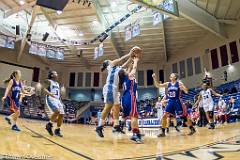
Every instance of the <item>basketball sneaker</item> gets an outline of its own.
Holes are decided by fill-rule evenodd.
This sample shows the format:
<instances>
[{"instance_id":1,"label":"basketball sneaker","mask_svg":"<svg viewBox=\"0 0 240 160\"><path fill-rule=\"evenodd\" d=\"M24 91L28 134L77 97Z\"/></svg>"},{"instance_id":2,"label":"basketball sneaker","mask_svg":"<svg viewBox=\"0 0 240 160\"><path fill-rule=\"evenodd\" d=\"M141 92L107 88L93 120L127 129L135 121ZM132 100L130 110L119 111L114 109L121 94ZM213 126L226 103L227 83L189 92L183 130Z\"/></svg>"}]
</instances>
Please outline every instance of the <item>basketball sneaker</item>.
<instances>
[{"instance_id":1,"label":"basketball sneaker","mask_svg":"<svg viewBox=\"0 0 240 160\"><path fill-rule=\"evenodd\" d=\"M195 128L191 126L190 129L190 133L187 135L191 135L190 136L194 134L196 132Z\"/></svg>"},{"instance_id":2,"label":"basketball sneaker","mask_svg":"<svg viewBox=\"0 0 240 160\"><path fill-rule=\"evenodd\" d=\"M53 128L52 122L51 124L50 122L46 124L46 128L45 128L52 137L53 135L52 126Z\"/></svg>"},{"instance_id":3,"label":"basketball sneaker","mask_svg":"<svg viewBox=\"0 0 240 160\"><path fill-rule=\"evenodd\" d=\"M56 128L54 132L56 136L63 137L63 136L60 131L60 128L57 129Z\"/></svg>"},{"instance_id":4,"label":"basketball sneaker","mask_svg":"<svg viewBox=\"0 0 240 160\"><path fill-rule=\"evenodd\" d=\"M208 129L215 129L215 127L214 123L212 123L210 124Z\"/></svg>"},{"instance_id":5,"label":"basketball sneaker","mask_svg":"<svg viewBox=\"0 0 240 160\"><path fill-rule=\"evenodd\" d=\"M141 134L139 133L137 134L133 134L133 136L129 139L131 140L138 144L142 144L143 143L141 139Z\"/></svg>"},{"instance_id":6,"label":"basketball sneaker","mask_svg":"<svg viewBox=\"0 0 240 160\"><path fill-rule=\"evenodd\" d=\"M17 126L16 124L12 126L12 130L20 132L18 131L21 131Z\"/></svg>"},{"instance_id":7,"label":"basketball sneaker","mask_svg":"<svg viewBox=\"0 0 240 160\"><path fill-rule=\"evenodd\" d=\"M5 119L10 126L11 124L11 122L10 118L6 117L5 118Z\"/></svg>"},{"instance_id":8,"label":"basketball sneaker","mask_svg":"<svg viewBox=\"0 0 240 160\"><path fill-rule=\"evenodd\" d=\"M180 132L179 128L176 126L175 129L177 132Z\"/></svg>"},{"instance_id":9,"label":"basketball sneaker","mask_svg":"<svg viewBox=\"0 0 240 160\"><path fill-rule=\"evenodd\" d=\"M97 129L95 130L98 136L102 138L104 137L103 130L103 126L99 126L95 128Z\"/></svg>"},{"instance_id":10,"label":"basketball sneaker","mask_svg":"<svg viewBox=\"0 0 240 160\"><path fill-rule=\"evenodd\" d=\"M165 137L166 136L165 132L165 128L160 129L162 130L161 133L158 134L157 137Z\"/></svg>"},{"instance_id":11,"label":"basketball sneaker","mask_svg":"<svg viewBox=\"0 0 240 160\"><path fill-rule=\"evenodd\" d=\"M113 133L119 133L124 134L126 133L122 130L124 129L122 128L118 125L117 125L113 127L112 130Z\"/></svg>"}]
</instances>

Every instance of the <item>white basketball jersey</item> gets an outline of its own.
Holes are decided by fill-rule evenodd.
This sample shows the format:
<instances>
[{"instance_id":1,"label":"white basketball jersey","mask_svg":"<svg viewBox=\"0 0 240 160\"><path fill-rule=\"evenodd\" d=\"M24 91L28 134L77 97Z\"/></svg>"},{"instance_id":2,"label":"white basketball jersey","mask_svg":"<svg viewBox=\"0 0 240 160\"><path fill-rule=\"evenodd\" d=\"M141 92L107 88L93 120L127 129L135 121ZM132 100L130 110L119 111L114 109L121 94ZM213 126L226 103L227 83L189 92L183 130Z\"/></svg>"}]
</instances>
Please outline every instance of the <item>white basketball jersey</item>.
<instances>
[{"instance_id":1,"label":"white basketball jersey","mask_svg":"<svg viewBox=\"0 0 240 160\"><path fill-rule=\"evenodd\" d=\"M118 87L119 81L119 76L118 74L121 69L121 68L120 66L116 66L112 67L110 64L107 68L108 72L106 83L106 85L116 87Z\"/></svg>"},{"instance_id":2,"label":"white basketball jersey","mask_svg":"<svg viewBox=\"0 0 240 160\"><path fill-rule=\"evenodd\" d=\"M200 92L200 93L202 97L202 101L203 105L208 105L208 104L213 102L212 94L210 89L205 90L207 91L203 90Z\"/></svg>"},{"instance_id":3,"label":"white basketball jersey","mask_svg":"<svg viewBox=\"0 0 240 160\"><path fill-rule=\"evenodd\" d=\"M49 92L53 94L55 95L53 96L57 99L60 99L60 90L59 83L55 81L51 80L48 81L50 81L50 85L48 89Z\"/></svg>"}]
</instances>

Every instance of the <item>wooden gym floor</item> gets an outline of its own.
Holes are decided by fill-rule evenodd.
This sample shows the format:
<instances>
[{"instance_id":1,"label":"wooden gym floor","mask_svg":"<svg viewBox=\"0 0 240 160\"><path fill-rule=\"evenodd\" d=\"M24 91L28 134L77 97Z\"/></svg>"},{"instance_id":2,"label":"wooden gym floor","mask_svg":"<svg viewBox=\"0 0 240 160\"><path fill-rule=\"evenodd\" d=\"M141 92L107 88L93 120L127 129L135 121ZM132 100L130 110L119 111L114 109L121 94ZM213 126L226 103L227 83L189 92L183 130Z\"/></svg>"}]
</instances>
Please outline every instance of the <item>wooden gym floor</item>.
<instances>
[{"instance_id":1,"label":"wooden gym floor","mask_svg":"<svg viewBox=\"0 0 240 160\"><path fill-rule=\"evenodd\" d=\"M64 124L62 127L63 138L49 136L44 129L46 122L24 119L19 119L19 127L23 130L18 133L10 130L10 126L5 122L4 117L0 114L0 159L9 157L11 158L15 156L15 158L24 159L31 157L33 159L48 159L65 160L97 159L101 160L108 159L162 159L192 160L201 159L205 160L216 159L240 160L240 123L226 124L217 126L216 130L209 130L206 128L197 128L197 133L192 136L187 136L188 130L187 128L182 129L180 134L173 129L171 129L169 135L164 138L155 138L159 130L153 129L141 129L141 131L147 135L144 138L144 144L136 144L129 140L130 132L126 135L113 135L110 128L105 128L105 138L101 139L97 137L94 131L95 127L82 125Z\"/></svg>"}]
</instances>

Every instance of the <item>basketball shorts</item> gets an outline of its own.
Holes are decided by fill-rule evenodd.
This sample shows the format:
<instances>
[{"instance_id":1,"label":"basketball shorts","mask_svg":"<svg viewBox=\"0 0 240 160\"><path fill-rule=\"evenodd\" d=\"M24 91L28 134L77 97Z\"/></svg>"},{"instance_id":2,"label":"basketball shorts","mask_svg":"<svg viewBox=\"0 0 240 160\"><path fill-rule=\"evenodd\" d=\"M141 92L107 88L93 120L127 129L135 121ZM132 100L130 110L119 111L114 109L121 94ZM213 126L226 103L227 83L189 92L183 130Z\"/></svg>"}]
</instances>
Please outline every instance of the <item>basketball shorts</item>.
<instances>
[{"instance_id":1,"label":"basketball shorts","mask_svg":"<svg viewBox=\"0 0 240 160\"><path fill-rule=\"evenodd\" d=\"M51 97L47 96L46 99L46 103L48 107L50 110L50 111L54 112L59 111L60 114L65 114L64 109L64 104L58 99Z\"/></svg>"},{"instance_id":2,"label":"basketball shorts","mask_svg":"<svg viewBox=\"0 0 240 160\"><path fill-rule=\"evenodd\" d=\"M203 104L204 111L207 112L215 110L214 109L214 103L212 102L207 103Z\"/></svg>"},{"instance_id":3,"label":"basketball shorts","mask_svg":"<svg viewBox=\"0 0 240 160\"><path fill-rule=\"evenodd\" d=\"M124 117L130 117L128 116L138 118L137 102L136 98L137 97L128 93L126 93L126 94L122 96L121 105L122 105Z\"/></svg>"},{"instance_id":4,"label":"basketball shorts","mask_svg":"<svg viewBox=\"0 0 240 160\"><path fill-rule=\"evenodd\" d=\"M184 113L181 103L182 102L178 99L175 100L169 99L166 106L165 111L166 112L167 112L173 115L183 115Z\"/></svg>"},{"instance_id":5,"label":"basketball shorts","mask_svg":"<svg viewBox=\"0 0 240 160\"><path fill-rule=\"evenodd\" d=\"M9 106L10 111L13 113L14 113L19 110L20 107L20 103L19 99L12 99L11 97L7 97L6 101L8 106Z\"/></svg>"},{"instance_id":6,"label":"basketball shorts","mask_svg":"<svg viewBox=\"0 0 240 160\"><path fill-rule=\"evenodd\" d=\"M105 104L112 104L116 105L120 104L120 92L119 92L117 87L112 85L105 85L103 89L103 93L104 101Z\"/></svg>"}]
</instances>

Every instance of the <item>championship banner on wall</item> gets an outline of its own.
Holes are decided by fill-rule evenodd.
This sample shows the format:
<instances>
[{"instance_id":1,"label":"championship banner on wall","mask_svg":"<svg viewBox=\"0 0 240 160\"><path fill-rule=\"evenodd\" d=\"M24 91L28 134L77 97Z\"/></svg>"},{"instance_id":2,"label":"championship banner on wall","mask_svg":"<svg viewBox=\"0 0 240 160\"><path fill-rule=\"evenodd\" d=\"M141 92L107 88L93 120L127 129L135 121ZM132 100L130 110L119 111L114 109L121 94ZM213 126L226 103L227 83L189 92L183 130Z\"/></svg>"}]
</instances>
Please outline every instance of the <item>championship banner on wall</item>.
<instances>
[{"instance_id":1,"label":"championship banner on wall","mask_svg":"<svg viewBox=\"0 0 240 160\"><path fill-rule=\"evenodd\" d=\"M136 37L136 36L140 35L140 25L141 24L137 23L133 25L132 30L132 37Z\"/></svg>"},{"instance_id":2,"label":"championship banner on wall","mask_svg":"<svg viewBox=\"0 0 240 160\"><path fill-rule=\"evenodd\" d=\"M35 55L41 56L42 57L46 57L50 59L60 60L64 60L64 50L60 48L55 47L43 44L34 42L32 42L29 49L29 53Z\"/></svg>"},{"instance_id":3,"label":"championship banner on wall","mask_svg":"<svg viewBox=\"0 0 240 160\"><path fill-rule=\"evenodd\" d=\"M153 26L155 26L163 21L162 18L162 14L159 12L153 11Z\"/></svg>"},{"instance_id":4,"label":"championship banner on wall","mask_svg":"<svg viewBox=\"0 0 240 160\"><path fill-rule=\"evenodd\" d=\"M104 52L104 48L102 47L104 47L103 43L100 43L98 47L95 47L94 52L94 60L95 60L100 57L103 56Z\"/></svg>"},{"instance_id":5,"label":"championship banner on wall","mask_svg":"<svg viewBox=\"0 0 240 160\"><path fill-rule=\"evenodd\" d=\"M138 119L138 122L139 128L159 128L161 126L160 121L158 118L148 118L144 119ZM126 122L126 126L129 127L131 125L131 121L128 119Z\"/></svg>"},{"instance_id":6,"label":"championship banner on wall","mask_svg":"<svg viewBox=\"0 0 240 160\"><path fill-rule=\"evenodd\" d=\"M125 27L125 41L127 41L131 39L132 37L132 29L131 25L129 25Z\"/></svg>"},{"instance_id":7,"label":"championship banner on wall","mask_svg":"<svg viewBox=\"0 0 240 160\"><path fill-rule=\"evenodd\" d=\"M15 40L17 40L13 37L8 36L3 34L0 34L0 47L9 48L10 49L14 49L15 45Z\"/></svg>"}]
</instances>

